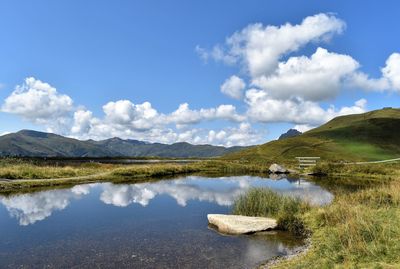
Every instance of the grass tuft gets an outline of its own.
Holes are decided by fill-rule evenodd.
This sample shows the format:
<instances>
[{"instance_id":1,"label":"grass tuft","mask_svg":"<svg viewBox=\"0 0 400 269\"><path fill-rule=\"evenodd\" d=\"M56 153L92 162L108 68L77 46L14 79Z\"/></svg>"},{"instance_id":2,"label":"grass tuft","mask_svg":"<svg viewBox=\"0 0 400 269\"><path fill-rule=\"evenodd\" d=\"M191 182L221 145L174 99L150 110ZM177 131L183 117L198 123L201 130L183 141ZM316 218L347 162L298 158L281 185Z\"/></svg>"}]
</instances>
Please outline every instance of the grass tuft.
<instances>
[{"instance_id":1,"label":"grass tuft","mask_svg":"<svg viewBox=\"0 0 400 269\"><path fill-rule=\"evenodd\" d=\"M288 231L296 235L306 235L307 232L303 221L300 216L302 214L311 209L309 203L300 199L300 198L288 196L277 193L267 188L252 188L245 194L239 197L235 202L233 208L233 213L239 215L254 216L269 217L277 219L278 224L278 228Z\"/></svg>"}]
</instances>

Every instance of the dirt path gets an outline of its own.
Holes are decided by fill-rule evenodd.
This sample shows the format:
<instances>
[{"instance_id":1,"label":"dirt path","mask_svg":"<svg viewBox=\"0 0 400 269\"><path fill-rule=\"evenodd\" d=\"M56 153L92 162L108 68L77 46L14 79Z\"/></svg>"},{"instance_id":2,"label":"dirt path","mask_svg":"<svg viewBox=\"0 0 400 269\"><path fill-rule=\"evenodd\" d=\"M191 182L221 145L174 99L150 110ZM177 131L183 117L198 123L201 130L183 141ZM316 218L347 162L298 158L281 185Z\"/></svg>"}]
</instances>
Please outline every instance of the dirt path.
<instances>
[{"instance_id":1,"label":"dirt path","mask_svg":"<svg viewBox=\"0 0 400 269\"><path fill-rule=\"evenodd\" d=\"M400 161L400 158L395 158L397 159L392 159L377 161L361 162L343 163L347 165L350 164L354 164L358 165L365 164L373 164L384 163L393 162Z\"/></svg>"}]
</instances>

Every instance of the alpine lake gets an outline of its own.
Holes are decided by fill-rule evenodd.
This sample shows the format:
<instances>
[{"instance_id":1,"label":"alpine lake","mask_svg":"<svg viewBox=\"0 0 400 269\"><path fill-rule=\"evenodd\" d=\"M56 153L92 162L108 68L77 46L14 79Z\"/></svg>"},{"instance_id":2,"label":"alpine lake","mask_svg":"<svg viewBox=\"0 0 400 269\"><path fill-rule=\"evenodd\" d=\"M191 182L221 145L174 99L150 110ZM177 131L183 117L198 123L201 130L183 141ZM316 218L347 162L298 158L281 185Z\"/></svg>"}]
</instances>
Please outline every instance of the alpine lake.
<instances>
[{"instance_id":1,"label":"alpine lake","mask_svg":"<svg viewBox=\"0 0 400 269\"><path fill-rule=\"evenodd\" d=\"M0 268L255 268L269 259L294 253L306 243L302 240L282 231L270 231L252 234L231 236L222 234L208 225L207 213L230 214L235 199L253 187L266 187L287 195L300 197L318 205L330 203L333 198L333 194L319 185L305 179L277 178L266 178L258 176L188 176L128 184L99 183L79 185L66 188L51 188L34 192L0 195Z\"/></svg>"}]
</instances>

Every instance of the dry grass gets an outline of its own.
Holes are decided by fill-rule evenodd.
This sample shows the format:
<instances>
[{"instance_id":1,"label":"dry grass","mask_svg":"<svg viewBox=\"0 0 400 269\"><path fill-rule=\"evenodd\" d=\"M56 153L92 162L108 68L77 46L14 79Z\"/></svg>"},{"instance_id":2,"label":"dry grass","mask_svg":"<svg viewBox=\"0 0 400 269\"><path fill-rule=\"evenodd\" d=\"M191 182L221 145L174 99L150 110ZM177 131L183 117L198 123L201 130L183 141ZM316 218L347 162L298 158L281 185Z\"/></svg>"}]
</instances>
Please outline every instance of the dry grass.
<instances>
[{"instance_id":1,"label":"dry grass","mask_svg":"<svg viewBox=\"0 0 400 269\"><path fill-rule=\"evenodd\" d=\"M84 176L92 175L98 173L104 172L109 170L115 166L105 164L91 163L85 163L78 165L68 165L64 166L50 165L38 165L31 162L22 161L18 160L9 160L5 159L0 161L0 178L13 179L41 179L60 178L64 178Z\"/></svg>"},{"instance_id":2,"label":"dry grass","mask_svg":"<svg viewBox=\"0 0 400 269\"><path fill-rule=\"evenodd\" d=\"M305 255L279 264L277 268L400 268L400 180L396 180L386 184L377 186L350 194L340 194L336 196L334 202L328 206L314 209L302 216L308 228L312 231L312 247Z\"/></svg>"}]
</instances>

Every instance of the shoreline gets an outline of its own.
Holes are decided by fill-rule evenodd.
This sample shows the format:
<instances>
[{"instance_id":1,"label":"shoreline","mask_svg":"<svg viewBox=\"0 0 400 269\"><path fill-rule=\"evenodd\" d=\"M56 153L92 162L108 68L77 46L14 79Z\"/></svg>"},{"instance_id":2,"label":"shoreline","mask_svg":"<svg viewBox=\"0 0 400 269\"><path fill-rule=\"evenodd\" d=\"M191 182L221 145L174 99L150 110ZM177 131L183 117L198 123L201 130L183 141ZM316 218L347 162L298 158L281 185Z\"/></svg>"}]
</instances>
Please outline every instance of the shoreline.
<instances>
[{"instance_id":1,"label":"shoreline","mask_svg":"<svg viewBox=\"0 0 400 269\"><path fill-rule=\"evenodd\" d=\"M301 255L305 255L311 248L312 244L311 239L311 237L307 237L305 240L305 244L301 246L295 248L292 252L285 255L276 256L269 259L264 262L257 267L259 269L269 269L274 266L278 265L285 261L289 261L296 258L300 257Z\"/></svg>"},{"instance_id":2,"label":"shoreline","mask_svg":"<svg viewBox=\"0 0 400 269\"><path fill-rule=\"evenodd\" d=\"M99 173L79 175L80 171L86 169L85 164L73 168L78 175L76 176L69 176L51 177L52 173L58 175L64 173L69 167L43 166L43 167L30 164L15 165L12 171L7 173L12 176L5 178L0 168L0 193L8 193L17 192L25 190L32 190L45 187L68 185L89 183L107 181L118 183L125 182L134 182L138 179L143 178L160 178L178 175L199 173L212 174L248 174L269 175L267 166L245 164L215 160L212 161L206 161L182 164L160 163L126 165L111 165L99 164L84 173L100 171ZM19 178L24 175L23 170L27 170L26 174L32 178ZM39 176L48 171L45 178Z\"/></svg>"}]
</instances>

